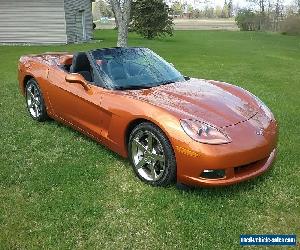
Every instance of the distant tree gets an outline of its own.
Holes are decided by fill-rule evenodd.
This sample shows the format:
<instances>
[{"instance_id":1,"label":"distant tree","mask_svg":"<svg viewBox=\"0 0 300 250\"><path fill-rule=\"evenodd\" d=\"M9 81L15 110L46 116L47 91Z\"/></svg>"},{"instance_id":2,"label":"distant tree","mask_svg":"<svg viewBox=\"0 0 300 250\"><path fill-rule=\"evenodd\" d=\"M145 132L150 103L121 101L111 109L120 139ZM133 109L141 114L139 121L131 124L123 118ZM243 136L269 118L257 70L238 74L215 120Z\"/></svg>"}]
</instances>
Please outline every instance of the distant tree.
<instances>
[{"instance_id":1,"label":"distant tree","mask_svg":"<svg viewBox=\"0 0 300 250\"><path fill-rule=\"evenodd\" d=\"M228 18L229 16L229 9L228 5L227 0L225 0L224 5L222 11L222 18Z\"/></svg>"},{"instance_id":2,"label":"distant tree","mask_svg":"<svg viewBox=\"0 0 300 250\"><path fill-rule=\"evenodd\" d=\"M266 5L268 2L270 6L272 1L273 0L248 0L246 1L251 2L259 6L259 15L256 15L256 19L258 22L257 30L266 30L270 29L270 20L269 13L266 13Z\"/></svg>"},{"instance_id":3,"label":"distant tree","mask_svg":"<svg viewBox=\"0 0 300 250\"><path fill-rule=\"evenodd\" d=\"M116 23L118 31L118 35L117 46L120 47L125 47L127 46L128 34L128 28L130 20L131 2L133 1L129 0L110 0L110 3L112 7L113 12L115 16Z\"/></svg>"},{"instance_id":4,"label":"distant tree","mask_svg":"<svg viewBox=\"0 0 300 250\"><path fill-rule=\"evenodd\" d=\"M281 0L276 0L274 13L273 16L274 16L273 21L273 31L277 31L279 28L279 23L281 19L282 21L283 17L283 4Z\"/></svg>"},{"instance_id":5,"label":"distant tree","mask_svg":"<svg viewBox=\"0 0 300 250\"><path fill-rule=\"evenodd\" d=\"M300 16L300 0L295 0L296 2L296 4L298 9L298 13Z\"/></svg>"},{"instance_id":6,"label":"distant tree","mask_svg":"<svg viewBox=\"0 0 300 250\"><path fill-rule=\"evenodd\" d=\"M188 4L186 9L187 9L188 18L192 18L192 15L194 10L193 5L189 4Z\"/></svg>"},{"instance_id":7,"label":"distant tree","mask_svg":"<svg viewBox=\"0 0 300 250\"><path fill-rule=\"evenodd\" d=\"M274 0L267 0L266 6L267 10L267 12L269 15L272 11L273 5L272 7L273 3L272 5L273 1Z\"/></svg>"},{"instance_id":8,"label":"distant tree","mask_svg":"<svg viewBox=\"0 0 300 250\"><path fill-rule=\"evenodd\" d=\"M181 17L183 14L184 10L184 6L181 2L177 1L176 1L172 4L171 8L173 12L174 15L179 16Z\"/></svg>"},{"instance_id":9,"label":"distant tree","mask_svg":"<svg viewBox=\"0 0 300 250\"><path fill-rule=\"evenodd\" d=\"M237 25L240 29L242 31L254 31L259 29L259 26L257 16L252 10L246 9L241 9L236 16L235 20L236 20Z\"/></svg>"},{"instance_id":10,"label":"distant tree","mask_svg":"<svg viewBox=\"0 0 300 250\"><path fill-rule=\"evenodd\" d=\"M230 0L229 1L227 5L228 9L228 17L232 17L233 15L233 2L234 1Z\"/></svg>"},{"instance_id":11,"label":"distant tree","mask_svg":"<svg viewBox=\"0 0 300 250\"><path fill-rule=\"evenodd\" d=\"M192 17L195 18L201 18L202 16L202 12L198 9L194 9L192 13Z\"/></svg>"},{"instance_id":12,"label":"distant tree","mask_svg":"<svg viewBox=\"0 0 300 250\"><path fill-rule=\"evenodd\" d=\"M228 7L227 0L225 0L222 10L222 12L221 17L224 18L228 17ZM217 6L215 10L216 12L217 10Z\"/></svg>"},{"instance_id":13,"label":"distant tree","mask_svg":"<svg viewBox=\"0 0 300 250\"><path fill-rule=\"evenodd\" d=\"M173 19L171 15L171 10L166 3L162 0L134 0L132 6L132 13L131 17L132 21L130 27L134 31L135 31L139 34L148 39L152 39L159 36L169 35L172 36L173 34Z\"/></svg>"},{"instance_id":14,"label":"distant tree","mask_svg":"<svg viewBox=\"0 0 300 250\"><path fill-rule=\"evenodd\" d=\"M265 13L265 7L267 0L248 0L246 1L251 2L259 6L260 10L261 15L262 14Z\"/></svg>"},{"instance_id":15,"label":"distant tree","mask_svg":"<svg viewBox=\"0 0 300 250\"><path fill-rule=\"evenodd\" d=\"M188 12L192 12L194 9L193 5L189 4L187 6L187 10Z\"/></svg>"},{"instance_id":16,"label":"distant tree","mask_svg":"<svg viewBox=\"0 0 300 250\"><path fill-rule=\"evenodd\" d=\"M300 16L298 15L294 15L287 17L283 22L282 27L281 25L281 30L282 34L289 35L299 35L300 37Z\"/></svg>"},{"instance_id":17,"label":"distant tree","mask_svg":"<svg viewBox=\"0 0 300 250\"><path fill-rule=\"evenodd\" d=\"M224 8L220 7L222 6L217 5L214 10L214 13L215 17L219 18L223 18L224 16Z\"/></svg>"},{"instance_id":18,"label":"distant tree","mask_svg":"<svg viewBox=\"0 0 300 250\"><path fill-rule=\"evenodd\" d=\"M259 0L259 4L261 13L264 13L265 11L265 0Z\"/></svg>"},{"instance_id":19,"label":"distant tree","mask_svg":"<svg viewBox=\"0 0 300 250\"><path fill-rule=\"evenodd\" d=\"M96 2L98 8L100 12L101 17L112 17L113 15L112 9L110 5L110 3L109 5L106 1L102 0L99 0L101 1Z\"/></svg>"},{"instance_id":20,"label":"distant tree","mask_svg":"<svg viewBox=\"0 0 300 250\"><path fill-rule=\"evenodd\" d=\"M285 8L285 13L287 17L288 17L295 14L295 6L291 5L286 5ZM298 14L298 10L296 10L297 12Z\"/></svg>"},{"instance_id":21,"label":"distant tree","mask_svg":"<svg viewBox=\"0 0 300 250\"><path fill-rule=\"evenodd\" d=\"M203 12L204 17L209 18L213 18L214 16L214 8L209 6L210 5L205 5Z\"/></svg>"}]
</instances>

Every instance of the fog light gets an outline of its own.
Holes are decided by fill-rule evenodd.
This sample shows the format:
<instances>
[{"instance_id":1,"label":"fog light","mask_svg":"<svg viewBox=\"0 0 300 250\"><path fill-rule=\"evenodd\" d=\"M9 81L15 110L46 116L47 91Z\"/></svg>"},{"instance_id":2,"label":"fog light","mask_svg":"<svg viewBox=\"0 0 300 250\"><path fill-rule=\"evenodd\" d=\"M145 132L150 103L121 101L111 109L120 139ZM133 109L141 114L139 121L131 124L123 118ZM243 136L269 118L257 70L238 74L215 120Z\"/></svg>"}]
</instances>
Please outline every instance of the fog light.
<instances>
[{"instance_id":1,"label":"fog light","mask_svg":"<svg viewBox=\"0 0 300 250\"><path fill-rule=\"evenodd\" d=\"M212 179L217 179L224 178L225 176L225 170L223 169L220 169L216 170L204 170L200 176L201 178Z\"/></svg>"}]
</instances>

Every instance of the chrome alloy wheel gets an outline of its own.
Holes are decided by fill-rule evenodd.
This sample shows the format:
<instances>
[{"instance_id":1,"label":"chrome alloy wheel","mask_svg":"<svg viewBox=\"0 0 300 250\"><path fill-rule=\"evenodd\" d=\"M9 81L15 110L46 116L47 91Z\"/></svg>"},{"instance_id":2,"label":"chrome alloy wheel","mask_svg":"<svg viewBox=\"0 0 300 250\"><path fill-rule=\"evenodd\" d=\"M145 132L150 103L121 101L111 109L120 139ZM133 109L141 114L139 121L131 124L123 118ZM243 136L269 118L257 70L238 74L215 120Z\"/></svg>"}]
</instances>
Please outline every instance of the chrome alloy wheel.
<instances>
[{"instance_id":1,"label":"chrome alloy wheel","mask_svg":"<svg viewBox=\"0 0 300 250\"><path fill-rule=\"evenodd\" d=\"M26 93L27 103L28 109L33 118L39 118L41 115L42 109L41 96L40 92L36 86L32 83L27 84Z\"/></svg>"},{"instance_id":2,"label":"chrome alloy wheel","mask_svg":"<svg viewBox=\"0 0 300 250\"><path fill-rule=\"evenodd\" d=\"M165 155L162 144L154 134L147 130L145 130L137 133L133 139L131 146L131 150L133 162L136 169L139 175L143 178L148 181L157 181L162 178L166 168L165 164Z\"/></svg>"}]
</instances>

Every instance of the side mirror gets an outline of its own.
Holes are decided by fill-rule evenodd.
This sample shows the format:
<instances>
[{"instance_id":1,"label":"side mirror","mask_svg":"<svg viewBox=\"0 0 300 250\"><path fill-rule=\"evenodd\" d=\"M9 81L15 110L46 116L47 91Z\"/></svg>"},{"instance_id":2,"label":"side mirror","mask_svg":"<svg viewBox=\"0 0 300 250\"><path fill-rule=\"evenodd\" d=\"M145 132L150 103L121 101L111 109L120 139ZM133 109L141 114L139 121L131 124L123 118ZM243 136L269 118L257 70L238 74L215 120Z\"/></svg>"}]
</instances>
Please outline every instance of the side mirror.
<instances>
[{"instance_id":1,"label":"side mirror","mask_svg":"<svg viewBox=\"0 0 300 250\"><path fill-rule=\"evenodd\" d=\"M184 78L186 81L190 80L190 77L188 76L184 76Z\"/></svg>"},{"instance_id":2,"label":"side mirror","mask_svg":"<svg viewBox=\"0 0 300 250\"><path fill-rule=\"evenodd\" d=\"M71 73L67 75L66 74L65 80L70 83L77 83L83 86L83 88L87 91L91 90L90 89L90 88L87 82L82 75L81 75L77 73Z\"/></svg>"}]
</instances>

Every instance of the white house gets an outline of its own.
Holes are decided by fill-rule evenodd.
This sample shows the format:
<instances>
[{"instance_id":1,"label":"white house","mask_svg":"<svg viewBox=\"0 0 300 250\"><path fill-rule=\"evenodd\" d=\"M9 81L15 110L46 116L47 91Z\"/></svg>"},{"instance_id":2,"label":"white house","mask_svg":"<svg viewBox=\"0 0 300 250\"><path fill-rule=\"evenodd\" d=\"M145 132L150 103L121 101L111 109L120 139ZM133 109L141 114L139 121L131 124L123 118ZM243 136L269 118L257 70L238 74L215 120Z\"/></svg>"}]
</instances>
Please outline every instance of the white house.
<instances>
[{"instance_id":1,"label":"white house","mask_svg":"<svg viewBox=\"0 0 300 250\"><path fill-rule=\"evenodd\" d=\"M81 42L89 40L92 38L92 5L91 0L0 0L0 43L37 43L35 44L45 43L49 44L56 43L68 43Z\"/></svg>"}]
</instances>

